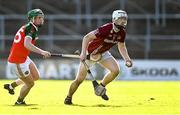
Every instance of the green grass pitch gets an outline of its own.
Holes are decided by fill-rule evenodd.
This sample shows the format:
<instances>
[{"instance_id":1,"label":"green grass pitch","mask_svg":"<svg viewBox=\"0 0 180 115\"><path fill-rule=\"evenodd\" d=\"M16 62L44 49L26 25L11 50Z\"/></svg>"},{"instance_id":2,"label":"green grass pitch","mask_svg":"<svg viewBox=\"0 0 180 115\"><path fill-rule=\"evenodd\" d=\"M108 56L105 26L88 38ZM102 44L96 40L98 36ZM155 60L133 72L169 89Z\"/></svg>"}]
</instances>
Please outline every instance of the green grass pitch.
<instances>
[{"instance_id":1,"label":"green grass pitch","mask_svg":"<svg viewBox=\"0 0 180 115\"><path fill-rule=\"evenodd\" d=\"M9 83L13 80L0 80L0 86L1 84L0 93L0 114L23 114L27 115L34 114L66 114L70 115L75 114L106 114L110 115L115 114L180 114L180 82L172 81L165 82L161 81L160 82L154 81L114 81L110 83L107 87L107 93L111 100L105 101L95 95L93 91L93 87L91 81L87 81L83 82L75 94L73 100L74 105L70 106L64 105L63 101L66 96L69 86L72 81L56 80L41 80L37 81L35 85L29 94L25 99L28 106L14 106L14 102L16 101L21 86L17 87L15 91L15 95L9 95L7 91L3 89L3 83Z\"/></svg>"}]
</instances>

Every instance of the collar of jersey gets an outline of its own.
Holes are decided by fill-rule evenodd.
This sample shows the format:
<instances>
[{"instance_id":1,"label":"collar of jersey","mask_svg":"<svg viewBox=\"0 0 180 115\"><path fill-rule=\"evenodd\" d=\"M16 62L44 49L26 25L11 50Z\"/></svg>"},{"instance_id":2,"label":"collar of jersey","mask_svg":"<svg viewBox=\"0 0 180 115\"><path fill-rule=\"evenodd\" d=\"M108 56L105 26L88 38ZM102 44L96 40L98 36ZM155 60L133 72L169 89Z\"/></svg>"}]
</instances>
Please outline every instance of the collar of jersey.
<instances>
[{"instance_id":1,"label":"collar of jersey","mask_svg":"<svg viewBox=\"0 0 180 115\"><path fill-rule=\"evenodd\" d=\"M37 31L38 31L38 27L34 24L32 23L34 22L30 22L34 27L36 30Z\"/></svg>"}]
</instances>

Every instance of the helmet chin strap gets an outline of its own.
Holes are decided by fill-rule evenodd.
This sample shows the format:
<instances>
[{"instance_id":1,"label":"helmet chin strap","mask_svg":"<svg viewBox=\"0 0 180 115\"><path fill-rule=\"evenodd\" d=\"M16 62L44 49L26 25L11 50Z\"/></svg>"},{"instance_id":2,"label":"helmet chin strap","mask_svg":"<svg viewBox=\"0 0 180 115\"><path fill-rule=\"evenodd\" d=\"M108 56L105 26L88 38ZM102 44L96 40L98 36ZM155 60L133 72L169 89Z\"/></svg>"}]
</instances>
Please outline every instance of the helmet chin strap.
<instances>
[{"instance_id":1,"label":"helmet chin strap","mask_svg":"<svg viewBox=\"0 0 180 115\"><path fill-rule=\"evenodd\" d=\"M121 30L120 29L126 28L124 26L120 25L118 25L114 23L114 25L117 29Z\"/></svg>"},{"instance_id":2,"label":"helmet chin strap","mask_svg":"<svg viewBox=\"0 0 180 115\"><path fill-rule=\"evenodd\" d=\"M35 25L34 21L34 17L29 21L31 22Z\"/></svg>"},{"instance_id":3,"label":"helmet chin strap","mask_svg":"<svg viewBox=\"0 0 180 115\"><path fill-rule=\"evenodd\" d=\"M39 28L43 26L40 24L41 25L36 25L34 22L34 16L31 21L35 26Z\"/></svg>"}]
</instances>

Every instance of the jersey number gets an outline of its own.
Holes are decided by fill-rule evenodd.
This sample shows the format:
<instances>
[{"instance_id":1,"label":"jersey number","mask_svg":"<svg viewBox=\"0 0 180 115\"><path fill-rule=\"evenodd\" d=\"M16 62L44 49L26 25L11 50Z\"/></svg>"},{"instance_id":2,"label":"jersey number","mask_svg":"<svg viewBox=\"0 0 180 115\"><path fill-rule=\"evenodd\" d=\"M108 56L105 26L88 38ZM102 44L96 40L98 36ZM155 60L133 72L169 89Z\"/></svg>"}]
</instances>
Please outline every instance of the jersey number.
<instances>
[{"instance_id":1,"label":"jersey number","mask_svg":"<svg viewBox=\"0 0 180 115\"><path fill-rule=\"evenodd\" d=\"M14 41L16 43L20 42L21 38L22 38L21 33L25 30L22 28L20 29L19 29L15 36Z\"/></svg>"}]
</instances>

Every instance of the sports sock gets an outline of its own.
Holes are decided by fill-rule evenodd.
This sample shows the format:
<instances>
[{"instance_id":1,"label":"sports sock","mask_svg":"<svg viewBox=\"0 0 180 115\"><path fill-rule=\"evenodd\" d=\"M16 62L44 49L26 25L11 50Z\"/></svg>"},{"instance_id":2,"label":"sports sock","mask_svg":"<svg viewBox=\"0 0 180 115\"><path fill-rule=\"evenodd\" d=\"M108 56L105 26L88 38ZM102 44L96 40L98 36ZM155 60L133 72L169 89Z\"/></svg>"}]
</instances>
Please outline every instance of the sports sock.
<instances>
[{"instance_id":1,"label":"sports sock","mask_svg":"<svg viewBox=\"0 0 180 115\"><path fill-rule=\"evenodd\" d=\"M13 89L18 86L16 83L17 82L14 82L10 84L10 89L14 88ZM11 88L11 87L12 87L13 88Z\"/></svg>"}]
</instances>

